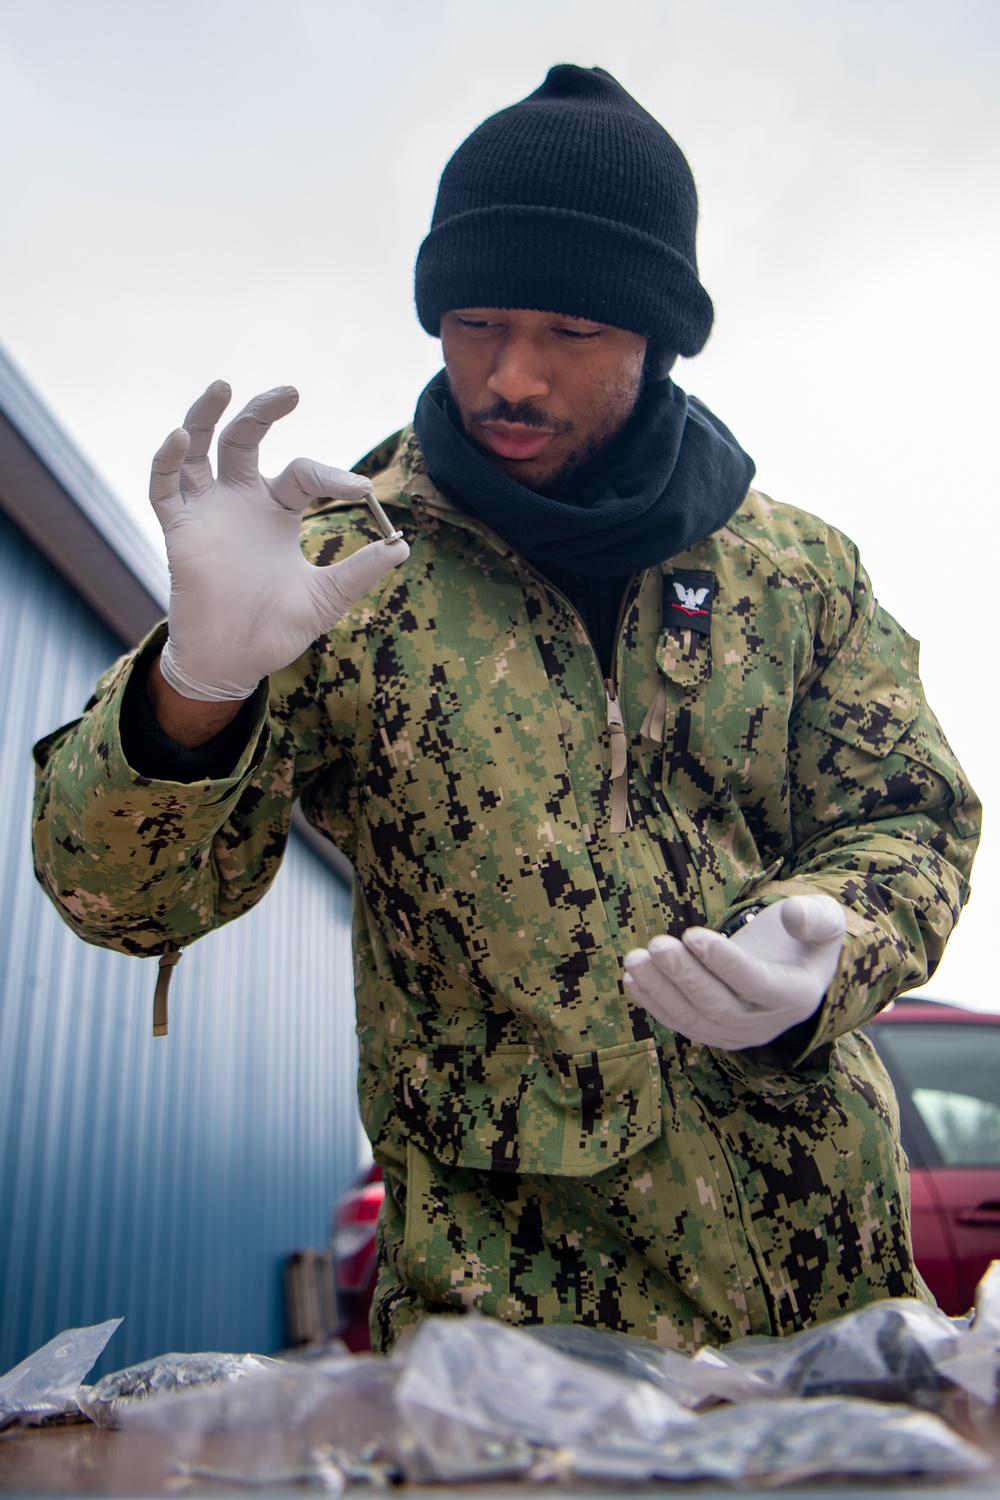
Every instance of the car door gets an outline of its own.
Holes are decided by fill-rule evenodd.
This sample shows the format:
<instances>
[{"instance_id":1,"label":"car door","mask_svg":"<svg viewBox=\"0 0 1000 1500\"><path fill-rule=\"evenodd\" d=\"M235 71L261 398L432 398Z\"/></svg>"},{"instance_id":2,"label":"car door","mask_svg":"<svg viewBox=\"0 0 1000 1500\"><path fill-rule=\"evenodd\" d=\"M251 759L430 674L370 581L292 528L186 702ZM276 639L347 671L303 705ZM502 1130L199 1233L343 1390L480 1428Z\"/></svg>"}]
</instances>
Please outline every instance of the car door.
<instances>
[{"instance_id":1,"label":"car door","mask_svg":"<svg viewBox=\"0 0 1000 1500\"><path fill-rule=\"evenodd\" d=\"M958 1315L973 1304L976 1285L993 1259L1000 1259L1000 1026L963 1017L887 1020L872 1026L870 1031L894 1083L900 1103L903 1143L911 1163L914 1250L918 1266L945 1312Z\"/></svg>"}]
</instances>

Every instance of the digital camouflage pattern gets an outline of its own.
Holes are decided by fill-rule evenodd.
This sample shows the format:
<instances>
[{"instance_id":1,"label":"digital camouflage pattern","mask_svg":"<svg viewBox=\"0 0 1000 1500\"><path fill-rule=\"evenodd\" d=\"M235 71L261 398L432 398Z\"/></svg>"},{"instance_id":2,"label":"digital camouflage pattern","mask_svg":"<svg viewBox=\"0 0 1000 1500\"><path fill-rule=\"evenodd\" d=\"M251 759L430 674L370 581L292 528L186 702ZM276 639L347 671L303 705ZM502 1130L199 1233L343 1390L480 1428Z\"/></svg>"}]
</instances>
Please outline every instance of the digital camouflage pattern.
<instances>
[{"instance_id":1,"label":"digital camouflage pattern","mask_svg":"<svg viewBox=\"0 0 1000 1500\"><path fill-rule=\"evenodd\" d=\"M685 1347L749 1333L787 1332L879 1297L925 1293L911 1263L906 1182L891 1088L859 1024L934 968L966 895L979 809L921 693L915 644L877 605L852 545L821 522L752 491L729 525L669 563L632 579L623 609L614 679L607 684L580 620L565 599L497 537L434 489L410 431L362 465L411 544L411 559L271 684L252 740L230 779L186 785L142 779L125 762L116 724L131 657L108 673L87 716L40 743L35 855L40 878L68 921L85 939L135 954L186 943L253 906L277 874L294 798L356 865L355 944L362 1113L389 1189L379 1231L384 1264L374 1314L377 1347L426 1311L475 1307L513 1322L582 1321ZM850 927L838 973L814 1021L767 1049L728 1054L685 1042L630 1003L621 983L623 954L659 933L722 923L747 902L821 890L846 903ZM379 534L357 504L318 501L307 516L302 543L315 561L328 564ZM708 634L677 625L673 571L715 580Z\"/></svg>"}]
</instances>

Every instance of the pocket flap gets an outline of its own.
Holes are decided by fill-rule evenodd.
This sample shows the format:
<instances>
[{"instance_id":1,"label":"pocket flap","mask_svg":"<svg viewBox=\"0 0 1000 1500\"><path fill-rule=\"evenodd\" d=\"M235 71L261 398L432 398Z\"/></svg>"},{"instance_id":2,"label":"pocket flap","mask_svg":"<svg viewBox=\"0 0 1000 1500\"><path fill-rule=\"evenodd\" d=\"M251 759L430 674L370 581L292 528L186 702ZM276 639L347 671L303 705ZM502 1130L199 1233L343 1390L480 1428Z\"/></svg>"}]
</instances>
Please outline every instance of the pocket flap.
<instances>
[{"instance_id":1,"label":"pocket flap","mask_svg":"<svg viewBox=\"0 0 1000 1500\"><path fill-rule=\"evenodd\" d=\"M712 656L710 636L690 629L668 626L661 632L656 649L656 663L661 673L677 686L684 688L696 687L709 680L712 674Z\"/></svg>"},{"instance_id":2,"label":"pocket flap","mask_svg":"<svg viewBox=\"0 0 1000 1500\"><path fill-rule=\"evenodd\" d=\"M594 1051L547 1056L529 1045L501 1045L488 1054L473 1046L449 1045L400 1048L393 1071L396 1109L412 1137L431 1155L448 1165L531 1174L585 1176L626 1159L660 1135L661 1123L659 1064L654 1040L648 1039Z\"/></svg>"}]
</instances>

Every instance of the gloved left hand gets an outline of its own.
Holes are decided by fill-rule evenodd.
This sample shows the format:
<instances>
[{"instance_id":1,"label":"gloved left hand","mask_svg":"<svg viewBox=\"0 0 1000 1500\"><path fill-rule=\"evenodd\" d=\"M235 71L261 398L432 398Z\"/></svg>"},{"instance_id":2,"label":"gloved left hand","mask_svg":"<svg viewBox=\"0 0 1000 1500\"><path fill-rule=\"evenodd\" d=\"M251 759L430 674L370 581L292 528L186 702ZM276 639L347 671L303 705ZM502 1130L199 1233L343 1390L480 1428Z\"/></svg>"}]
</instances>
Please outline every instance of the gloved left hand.
<instances>
[{"instance_id":1,"label":"gloved left hand","mask_svg":"<svg viewBox=\"0 0 1000 1500\"><path fill-rule=\"evenodd\" d=\"M768 906L729 939L706 928L690 928L679 938L656 936L646 949L635 949L626 955L624 983L634 999L663 1024L696 1042L730 1051L764 1045L815 1013L836 971L846 927L843 905L827 895L789 897Z\"/></svg>"}]
</instances>

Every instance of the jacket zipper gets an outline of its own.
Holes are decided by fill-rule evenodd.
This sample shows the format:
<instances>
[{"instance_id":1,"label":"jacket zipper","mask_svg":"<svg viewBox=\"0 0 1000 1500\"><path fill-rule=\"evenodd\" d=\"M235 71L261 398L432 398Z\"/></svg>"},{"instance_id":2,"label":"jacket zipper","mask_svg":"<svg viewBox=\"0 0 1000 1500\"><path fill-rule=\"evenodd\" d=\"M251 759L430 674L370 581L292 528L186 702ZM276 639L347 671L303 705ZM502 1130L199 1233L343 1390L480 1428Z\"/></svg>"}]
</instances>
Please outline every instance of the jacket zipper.
<instances>
[{"instance_id":1,"label":"jacket zipper","mask_svg":"<svg viewBox=\"0 0 1000 1500\"><path fill-rule=\"evenodd\" d=\"M606 697L606 720L610 738L611 764L609 780L611 791L610 832L622 833L633 823L628 793L628 737L619 701L619 691L616 674L617 648L627 606L638 574L633 572L629 577L622 594L613 635L612 648L611 675L602 679ZM581 626L600 669L600 657L586 622L572 602L554 583L539 572L506 541L478 518L473 517L476 526L500 544L496 549L511 556L533 577L559 597ZM469 518L466 513L423 498L417 501L432 511L455 516L466 522Z\"/></svg>"}]
</instances>

